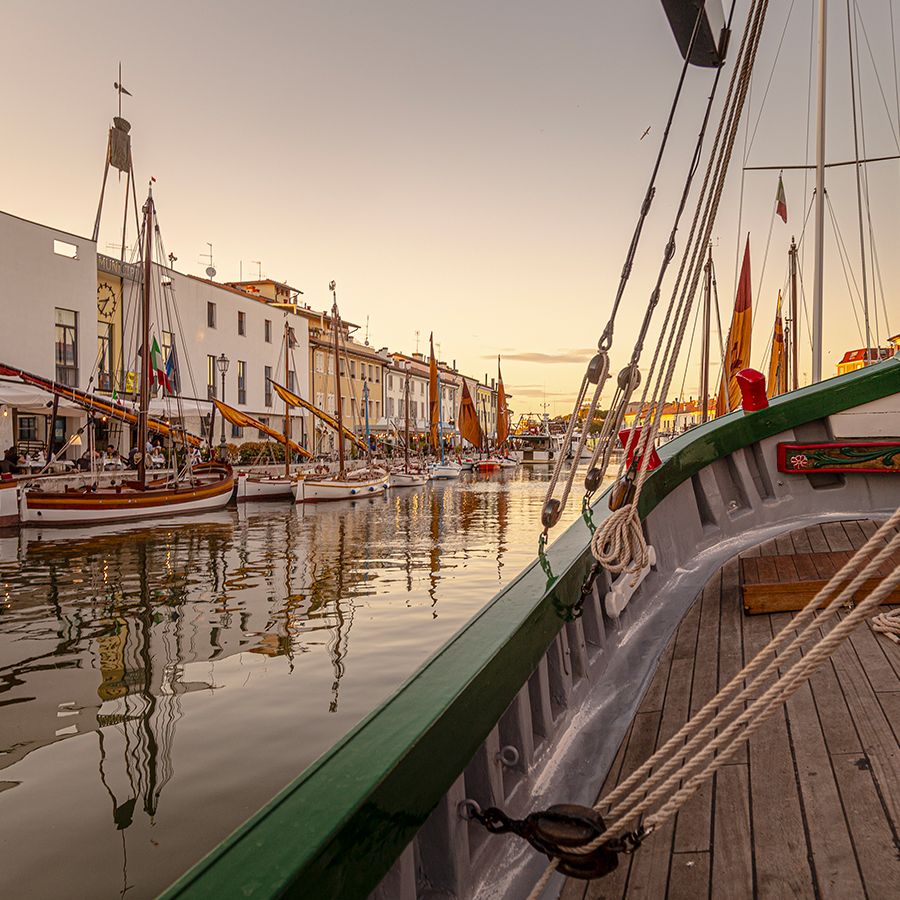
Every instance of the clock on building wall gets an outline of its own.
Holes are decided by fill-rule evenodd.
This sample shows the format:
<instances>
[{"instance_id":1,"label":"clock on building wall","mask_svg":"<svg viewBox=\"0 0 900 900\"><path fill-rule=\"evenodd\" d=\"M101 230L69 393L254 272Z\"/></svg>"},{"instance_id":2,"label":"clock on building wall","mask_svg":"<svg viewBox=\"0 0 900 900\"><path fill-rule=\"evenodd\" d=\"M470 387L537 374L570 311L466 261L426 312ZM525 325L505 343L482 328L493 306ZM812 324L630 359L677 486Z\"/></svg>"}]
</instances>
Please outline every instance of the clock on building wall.
<instances>
[{"instance_id":1,"label":"clock on building wall","mask_svg":"<svg viewBox=\"0 0 900 900\"><path fill-rule=\"evenodd\" d=\"M117 308L118 298L114 288L107 283L103 282L97 286L97 301L98 317L108 321L112 320Z\"/></svg>"}]
</instances>

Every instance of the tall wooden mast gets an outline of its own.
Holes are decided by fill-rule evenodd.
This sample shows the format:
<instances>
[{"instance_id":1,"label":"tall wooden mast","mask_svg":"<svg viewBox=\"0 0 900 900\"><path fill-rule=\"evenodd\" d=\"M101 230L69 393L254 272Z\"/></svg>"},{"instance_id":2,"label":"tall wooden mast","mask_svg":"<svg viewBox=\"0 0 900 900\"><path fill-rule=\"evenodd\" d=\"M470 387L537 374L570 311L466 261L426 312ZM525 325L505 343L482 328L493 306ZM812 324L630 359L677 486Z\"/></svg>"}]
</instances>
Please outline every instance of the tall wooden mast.
<instances>
[{"instance_id":1,"label":"tall wooden mast","mask_svg":"<svg viewBox=\"0 0 900 900\"><path fill-rule=\"evenodd\" d=\"M345 466L342 403L340 373L339 340L340 322L336 297L336 281L331 281L329 287L333 294L332 323L334 338L333 346L334 356L334 371L336 386L336 400L337 404L336 415L338 426L339 478L343 478L345 474Z\"/></svg>"},{"instance_id":2,"label":"tall wooden mast","mask_svg":"<svg viewBox=\"0 0 900 900\"><path fill-rule=\"evenodd\" d=\"M405 424L404 447L404 456L405 472L409 474L409 366L407 362L405 366Z\"/></svg>"},{"instance_id":3,"label":"tall wooden mast","mask_svg":"<svg viewBox=\"0 0 900 900\"><path fill-rule=\"evenodd\" d=\"M701 355L701 385L700 392L701 414L700 420L702 424L708 421L709 393L710 344L711 330L712 275L712 244L709 245L708 258L705 268L705 279L703 299L703 317Z\"/></svg>"},{"instance_id":4,"label":"tall wooden mast","mask_svg":"<svg viewBox=\"0 0 900 900\"><path fill-rule=\"evenodd\" d=\"M141 361L142 370L139 381L138 433L137 437L139 454L138 479L142 486L146 486L146 475L149 401L150 397L150 376L152 361L149 340L149 325L151 296L153 210L152 187L144 207L145 247L144 251L140 333Z\"/></svg>"},{"instance_id":5,"label":"tall wooden mast","mask_svg":"<svg viewBox=\"0 0 900 900\"><path fill-rule=\"evenodd\" d=\"M790 251L790 283L791 349L790 358L792 385L792 389L796 390L799 386L799 364L798 359L799 333L799 324L797 278L797 248L793 236Z\"/></svg>"},{"instance_id":6,"label":"tall wooden mast","mask_svg":"<svg viewBox=\"0 0 900 900\"><path fill-rule=\"evenodd\" d=\"M285 477L289 476L290 472L290 431L291 427L290 416L290 407L285 400L284 427L283 431L285 438L284 452L285 458ZM284 336L284 355L285 359L284 380L284 384L289 387L289 362L290 340L290 326L286 315L285 319Z\"/></svg>"}]
</instances>

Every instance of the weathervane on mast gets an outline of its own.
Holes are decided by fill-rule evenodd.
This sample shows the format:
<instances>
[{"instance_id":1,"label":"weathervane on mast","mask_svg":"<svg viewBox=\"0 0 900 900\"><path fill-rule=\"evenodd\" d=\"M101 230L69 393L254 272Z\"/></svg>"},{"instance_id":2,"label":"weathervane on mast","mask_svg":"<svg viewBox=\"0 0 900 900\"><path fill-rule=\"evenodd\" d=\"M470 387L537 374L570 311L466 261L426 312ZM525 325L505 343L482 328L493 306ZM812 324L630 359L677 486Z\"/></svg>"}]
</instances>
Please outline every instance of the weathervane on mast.
<instances>
[{"instance_id":1,"label":"weathervane on mast","mask_svg":"<svg viewBox=\"0 0 900 900\"><path fill-rule=\"evenodd\" d=\"M118 80L113 84L118 93L118 115L120 119L122 115L122 95L133 96L122 84L122 77L121 73L122 69L121 62L118 63Z\"/></svg>"}]
</instances>

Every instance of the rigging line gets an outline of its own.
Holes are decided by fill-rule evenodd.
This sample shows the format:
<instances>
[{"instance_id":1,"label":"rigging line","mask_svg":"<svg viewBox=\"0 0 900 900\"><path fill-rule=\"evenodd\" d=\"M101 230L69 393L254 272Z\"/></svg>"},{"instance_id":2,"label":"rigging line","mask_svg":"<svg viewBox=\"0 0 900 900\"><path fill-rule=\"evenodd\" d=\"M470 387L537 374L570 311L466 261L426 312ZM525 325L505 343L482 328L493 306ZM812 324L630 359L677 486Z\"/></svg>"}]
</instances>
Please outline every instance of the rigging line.
<instances>
[{"instance_id":1,"label":"rigging line","mask_svg":"<svg viewBox=\"0 0 900 900\"><path fill-rule=\"evenodd\" d=\"M898 80L897 54L896 45L896 33L894 23L894 0L889 0L889 8L893 70L895 85L895 98L897 110L897 115L898 127L900 127L900 80Z\"/></svg>"},{"instance_id":2,"label":"rigging line","mask_svg":"<svg viewBox=\"0 0 900 900\"><path fill-rule=\"evenodd\" d=\"M851 0L846 0L848 48L850 75L851 101L854 147L854 155L856 160L855 171L861 266L862 300L865 328L865 358L868 362L871 340L868 295L868 280L866 268L866 249L864 236L863 208L857 115L857 67L854 63L853 35L854 29L851 20Z\"/></svg>"},{"instance_id":3,"label":"rigging line","mask_svg":"<svg viewBox=\"0 0 900 900\"><path fill-rule=\"evenodd\" d=\"M797 170L812 170L816 168L816 164L811 164L783 165L780 164L776 165L745 166L744 171L774 171ZM894 161L900 158L900 154L895 154L869 158L866 158L864 150L863 156L858 162L862 164L866 164L887 161ZM823 166L826 169L845 167L857 165L857 159L828 163Z\"/></svg>"},{"instance_id":4,"label":"rigging line","mask_svg":"<svg viewBox=\"0 0 900 900\"><path fill-rule=\"evenodd\" d=\"M752 148L761 119L765 104L772 82L793 9L795 0L791 0L790 6L788 10L785 22L777 48L775 56L757 116L749 142L744 160L745 163Z\"/></svg>"},{"instance_id":5,"label":"rigging line","mask_svg":"<svg viewBox=\"0 0 900 900\"><path fill-rule=\"evenodd\" d=\"M839 257L847 286L852 309L861 341L864 340L863 333L856 307L856 301L854 297L854 290L859 293L855 278L850 265L848 255L845 263L846 249L839 231L837 225L833 211L829 201L828 206L831 221L835 235L839 253ZM854 285L851 287L851 277ZM848 275L848 266L849 268L849 278Z\"/></svg>"},{"instance_id":6,"label":"rigging line","mask_svg":"<svg viewBox=\"0 0 900 900\"><path fill-rule=\"evenodd\" d=\"M702 305L698 305L695 310L694 321L692 326L688 349L686 356L682 380L678 396L678 402L682 402L683 398L684 388L690 363L692 349L696 331L697 324L702 309Z\"/></svg>"},{"instance_id":7,"label":"rigging line","mask_svg":"<svg viewBox=\"0 0 900 900\"><path fill-rule=\"evenodd\" d=\"M856 11L859 23L862 27L862 29L876 81L878 85L881 98L895 142L896 147L900 152L900 140L890 111L888 105L878 69L869 39L863 16L857 5Z\"/></svg>"},{"instance_id":8,"label":"rigging line","mask_svg":"<svg viewBox=\"0 0 900 900\"><path fill-rule=\"evenodd\" d=\"M762 265L758 281L757 296L757 303L753 305L751 315L751 331L754 326L762 295L762 289L767 260L774 223L775 217L775 207L773 206L771 211L769 227Z\"/></svg>"}]
</instances>

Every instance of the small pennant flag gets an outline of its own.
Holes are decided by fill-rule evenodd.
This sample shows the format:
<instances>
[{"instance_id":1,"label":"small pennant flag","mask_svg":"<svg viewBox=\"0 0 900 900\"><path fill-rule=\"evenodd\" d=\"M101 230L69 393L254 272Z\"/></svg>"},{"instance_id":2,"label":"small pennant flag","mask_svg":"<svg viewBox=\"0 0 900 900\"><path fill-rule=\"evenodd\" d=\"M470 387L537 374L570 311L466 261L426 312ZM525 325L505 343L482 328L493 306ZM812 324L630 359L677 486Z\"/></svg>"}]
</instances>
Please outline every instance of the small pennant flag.
<instances>
[{"instance_id":1,"label":"small pennant flag","mask_svg":"<svg viewBox=\"0 0 900 900\"><path fill-rule=\"evenodd\" d=\"M778 186L776 196L776 214L782 219L785 224L787 223L787 210L786 201L782 177L779 174Z\"/></svg>"}]
</instances>

